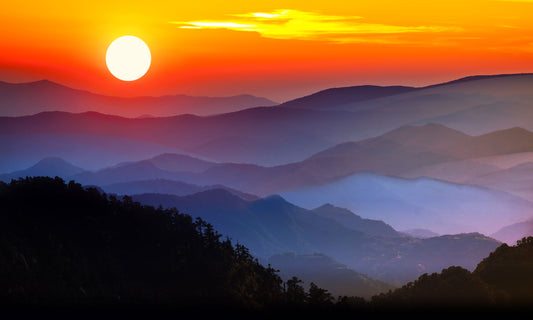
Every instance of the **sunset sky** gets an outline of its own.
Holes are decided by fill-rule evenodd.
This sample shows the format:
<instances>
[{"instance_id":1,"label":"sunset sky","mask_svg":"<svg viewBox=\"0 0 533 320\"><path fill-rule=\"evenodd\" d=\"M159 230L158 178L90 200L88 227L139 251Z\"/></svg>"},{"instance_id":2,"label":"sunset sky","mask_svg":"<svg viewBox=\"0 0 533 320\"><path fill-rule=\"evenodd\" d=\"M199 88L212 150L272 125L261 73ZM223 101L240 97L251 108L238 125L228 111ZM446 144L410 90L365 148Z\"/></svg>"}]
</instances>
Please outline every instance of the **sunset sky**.
<instances>
[{"instance_id":1,"label":"sunset sky","mask_svg":"<svg viewBox=\"0 0 533 320\"><path fill-rule=\"evenodd\" d=\"M177 94L224 96L246 93L262 96L281 102L330 87L367 84L420 86L451 80L468 75L533 72L533 0L504 0L328 1L149 1L27 1L3 1L0 19L0 81L20 82L47 79L73 87L109 95L127 96ZM152 64L147 74L139 80L126 82L114 78L107 69L105 62L106 49L113 40L124 35L134 35L144 40L151 50Z\"/></svg>"}]
</instances>

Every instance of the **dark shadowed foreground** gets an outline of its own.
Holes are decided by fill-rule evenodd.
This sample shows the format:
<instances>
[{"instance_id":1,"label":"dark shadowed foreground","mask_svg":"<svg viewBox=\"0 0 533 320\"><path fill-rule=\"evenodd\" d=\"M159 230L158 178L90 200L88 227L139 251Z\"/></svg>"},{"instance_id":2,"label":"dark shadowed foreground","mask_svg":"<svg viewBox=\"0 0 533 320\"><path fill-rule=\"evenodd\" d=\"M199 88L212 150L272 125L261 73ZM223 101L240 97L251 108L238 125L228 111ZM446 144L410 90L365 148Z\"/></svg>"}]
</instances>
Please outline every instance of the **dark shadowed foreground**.
<instances>
[{"instance_id":1,"label":"dark shadowed foreground","mask_svg":"<svg viewBox=\"0 0 533 320\"><path fill-rule=\"evenodd\" d=\"M503 245L480 263L474 272L453 266L437 274L425 275L399 289L374 297L369 301L356 297L339 297L334 299L328 291L311 283L307 292L298 278L293 277L283 282L274 269L260 265L243 245L233 245L230 240L223 240L210 224L179 213L176 209L164 210L138 204L127 197L121 200L101 194L95 189L85 189L73 182L66 184L62 179L37 177L15 180L8 184L0 183L0 301L5 310L18 312L19 316L45 311L66 314L73 311L87 310L86 316L99 311L128 312L146 316L161 312L200 317L215 312L230 312L237 316L269 317L273 316L332 315L346 313L353 315L407 312L418 314L429 312L437 316L501 316L513 311L529 309L533 301L533 238L522 239L515 247Z\"/></svg>"}]
</instances>

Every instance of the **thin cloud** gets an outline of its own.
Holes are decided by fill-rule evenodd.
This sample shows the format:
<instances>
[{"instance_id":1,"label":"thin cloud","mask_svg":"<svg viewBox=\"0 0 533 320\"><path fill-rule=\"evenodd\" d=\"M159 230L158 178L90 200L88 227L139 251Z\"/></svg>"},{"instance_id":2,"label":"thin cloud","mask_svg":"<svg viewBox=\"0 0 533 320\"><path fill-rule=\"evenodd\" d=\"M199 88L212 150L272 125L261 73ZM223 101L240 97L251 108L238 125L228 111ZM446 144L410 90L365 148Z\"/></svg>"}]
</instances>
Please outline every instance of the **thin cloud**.
<instances>
[{"instance_id":1,"label":"thin cloud","mask_svg":"<svg viewBox=\"0 0 533 320\"><path fill-rule=\"evenodd\" d=\"M204 21L170 22L184 29L223 29L248 32L256 32L265 38L282 39L315 40L331 41L345 43L367 41L362 38L369 35L388 35L414 33L430 33L446 31L455 31L459 29L439 26L402 26L363 22L361 16L348 16L326 15L320 13L295 10L277 10L269 13L260 12L232 15L232 21Z\"/></svg>"}]
</instances>

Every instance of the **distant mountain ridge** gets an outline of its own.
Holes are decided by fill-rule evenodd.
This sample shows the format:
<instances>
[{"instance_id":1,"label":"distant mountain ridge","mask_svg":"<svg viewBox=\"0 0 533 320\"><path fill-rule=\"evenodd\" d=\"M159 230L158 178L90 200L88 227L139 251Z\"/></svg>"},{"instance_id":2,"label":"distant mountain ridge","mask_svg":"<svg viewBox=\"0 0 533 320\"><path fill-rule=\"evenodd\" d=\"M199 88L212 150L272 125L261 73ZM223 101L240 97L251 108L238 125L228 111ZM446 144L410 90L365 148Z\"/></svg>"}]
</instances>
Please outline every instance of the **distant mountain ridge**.
<instances>
[{"instance_id":1,"label":"distant mountain ridge","mask_svg":"<svg viewBox=\"0 0 533 320\"><path fill-rule=\"evenodd\" d=\"M75 114L57 113L38 114L33 117L0 118L1 133L10 135L12 143L22 143L24 134L51 134L72 135L76 134L103 135L130 139L145 143L155 143L169 148L202 156L220 162L251 163L267 166L279 165L300 161L335 145L349 141L360 141L378 136L405 125L437 123L473 136L516 127L533 130L533 112L530 107L532 97L533 75L508 75L478 78L378 98L317 109L307 109L276 106L272 107L259 107L206 117L188 115L160 118L128 119L92 113ZM110 108L103 112L112 112Z\"/></svg>"},{"instance_id":2,"label":"distant mountain ridge","mask_svg":"<svg viewBox=\"0 0 533 320\"><path fill-rule=\"evenodd\" d=\"M41 80L27 83L9 83L0 81L0 104L1 116L21 116L34 114L46 111L61 111L78 112L95 111L128 117L145 117L147 112L152 116L160 117L165 116L172 116L182 114L210 115L230 112L252 107L277 105L277 103L270 100L249 95L240 95L229 97L199 97L184 95L168 95L157 97L134 97L130 98L107 96L71 88L48 80Z\"/></svg>"}]
</instances>

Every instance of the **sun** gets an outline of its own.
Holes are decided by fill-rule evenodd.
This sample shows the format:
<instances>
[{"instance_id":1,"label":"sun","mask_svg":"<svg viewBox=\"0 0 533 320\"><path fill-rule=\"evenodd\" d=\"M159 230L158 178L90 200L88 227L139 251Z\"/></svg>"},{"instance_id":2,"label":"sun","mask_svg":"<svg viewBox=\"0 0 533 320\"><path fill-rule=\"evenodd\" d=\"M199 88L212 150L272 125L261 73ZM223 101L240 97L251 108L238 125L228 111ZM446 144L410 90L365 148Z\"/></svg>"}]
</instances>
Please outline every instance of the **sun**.
<instances>
[{"instance_id":1,"label":"sun","mask_svg":"<svg viewBox=\"0 0 533 320\"><path fill-rule=\"evenodd\" d=\"M151 55L150 50L146 43L138 37L127 35L115 39L109 46L106 53L106 64L111 74L117 78L124 81L134 81L144 76L150 67L151 61Z\"/></svg>"}]
</instances>

